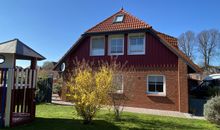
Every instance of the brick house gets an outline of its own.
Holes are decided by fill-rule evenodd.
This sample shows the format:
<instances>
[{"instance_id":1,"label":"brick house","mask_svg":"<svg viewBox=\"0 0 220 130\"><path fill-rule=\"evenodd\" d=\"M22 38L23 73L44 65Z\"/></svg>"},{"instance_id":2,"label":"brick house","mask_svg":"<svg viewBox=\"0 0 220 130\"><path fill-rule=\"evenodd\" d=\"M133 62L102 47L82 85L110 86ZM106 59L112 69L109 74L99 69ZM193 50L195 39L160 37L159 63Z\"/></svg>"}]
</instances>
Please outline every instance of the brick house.
<instances>
[{"instance_id":1,"label":"brick house","mask_svg":"<svg viewBox=\"0 0 220 130\"><path fill-rule=\"evenodd\" d=\"M122 63L127 62L128 65L132 65L139 70L132 74L136 76L135 81L135 88L132 92L133 96L126 104L126 106L145 108L167 110L184 112L188 112L188 74L191 73L199 72L200 68L196 65L178 49L177 38L168 35L157 31L148 24L140 20L123 9L98 24L85 32L59 61L55 67L58 71L65 62L65 68L64 74L73 67L73 60L77 57L78 61L84 59L90 61L104 60L109 61L112 56L117 56L117 60ZM66 89L64 86L61 93L63 93L62 98L65 99L65 93ZM127 82L122 80L121 82ZM124 88L126 88L125 84Z\"/></svg>"}]
</instances>

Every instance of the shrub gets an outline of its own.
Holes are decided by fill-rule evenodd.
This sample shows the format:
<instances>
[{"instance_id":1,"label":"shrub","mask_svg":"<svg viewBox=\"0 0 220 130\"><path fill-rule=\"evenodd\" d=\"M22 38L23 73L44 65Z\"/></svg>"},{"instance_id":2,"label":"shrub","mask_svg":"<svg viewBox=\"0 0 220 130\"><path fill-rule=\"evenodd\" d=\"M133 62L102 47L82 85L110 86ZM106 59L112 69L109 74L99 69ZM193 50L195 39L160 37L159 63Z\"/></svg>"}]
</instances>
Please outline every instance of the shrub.
<instances>
[{"instance_id":1,"label":"shrub","mask_svg":"<svg viewBox=\"0 0 220 130\"><path fill-rule=\"evenodd\" d=\"M46 78L38 78L36 89L36 99L37 103L46 102L51 102L51 98L52 90L51 91L52 83L52 79Z\"/></svg>"},{"instance_id":2,"label":"shrub","mask_svg":"<svg viewBox=\"0 0 220 130\"><path fill-rule=\"evenodd\" d=\"M88 63L84 62L80 63L80 61L75 68L74 73L75 74L71 75L70 79L67 83L67 87L69 88L69 94L66 95L76 104L74 106L76 110L78 115L82 117L84 121L84 124L90 124L96 113L99 109L105 105L109 104L108 97L108 93L111 86L112 78L112 70L104 66L99 67L97 70L93 70L88 64Z\"/></svg>"},{"instance_id":3,"label":"shrub","mask_svg":"<svg viewBox=\"0 0 220 130\"><path fill-rule=\"evenodd\" d=\"M57 82L54 82L53 86L53 90L52 90L54 94L59 94L60 97L60 95L63 82L62 78L60 78L55 81Z\"/></svg>"},{"instance_id":4,"label":"shrub","mask_svg":"<svg viewBox=\"0 0 220 130\"><path fill-rule=\"evenodd\" d=\"M219 125L220 125L220 96L216 96L214 97L207 101L207 102L204 106L204 115L207 120L213 123L215 123Z\"/></svg>"}]
</instances>

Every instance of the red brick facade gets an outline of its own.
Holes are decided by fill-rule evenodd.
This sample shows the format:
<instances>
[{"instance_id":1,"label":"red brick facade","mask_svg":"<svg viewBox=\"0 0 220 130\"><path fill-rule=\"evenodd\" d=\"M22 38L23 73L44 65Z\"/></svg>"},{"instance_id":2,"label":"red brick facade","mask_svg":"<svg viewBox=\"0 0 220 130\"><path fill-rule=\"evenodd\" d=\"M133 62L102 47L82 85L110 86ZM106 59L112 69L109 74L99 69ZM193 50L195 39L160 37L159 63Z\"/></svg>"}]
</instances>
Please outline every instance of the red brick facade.
<instances>
[{"instance_id":1,"label":"red brick facade","mask_svg":"<svg viewBox=\"0 0 220 130\"><path fill-rule=\"evenodd\" d=\"M188 113L188 89L187 70L187 66L180 58L178 61L178 67L170 68L153 68L129 73L127 77L132 77L132 81L133 83L132 85L128 85L131 81L126 82L128 81L125 77L123 81L124 83L124 92L128 98L129 99L126 103L126 106L143 108L156 109L167 110L184 112ZM150 75L164 75L165 77L166 87L165 92L166 90L166 95L164 96L157 95L147 94L147 76ZM67 88L63 86L62 90L62 94L61 96L63 100L69 100L66 98Z\"/></svg>"},{"instance_id":2,"label":"red brick facade","mask_svg":"<svg viewBox=\"0 0 220 130\"><path fill-rule=\"evenodd\" d=\"M134 85L130 86L129 85L129 90L125 91L126 95L129 96L129 100L127 101L126 106L145 108L155 109L168 110L186 112L188 112L188 94L187 73L187 68L186 64L181 61L183 60L179 60L179 67L177 68L168 68L170 69L158 68L150 69L143 71L139 71L131 73L132 77L134 77L133 79ZM156 75L164 75L166 80L166 87L165 92L166 90L166 95L164 96L157 95L147 94L147 76L150 75ZM124 80L125 88L126 90L126 79Z\"/></svg>"},{"instance_id":3,"label":"red brick facade","mask_svg":"<svg viewBox=\"0 0 220 130\"><path fill-rule=\"evenodd\" d=\"M188 112L188 93L189 95L188 90L188 78L187 74L188 70L187 69L187 65L182 61L184 60L179 59L178 62L178 82L179 86L178 84L179 88L179 102L180 100L179 104L180 108L179 106L179 111L184 112Z\"/></svg>"}]
</instances>

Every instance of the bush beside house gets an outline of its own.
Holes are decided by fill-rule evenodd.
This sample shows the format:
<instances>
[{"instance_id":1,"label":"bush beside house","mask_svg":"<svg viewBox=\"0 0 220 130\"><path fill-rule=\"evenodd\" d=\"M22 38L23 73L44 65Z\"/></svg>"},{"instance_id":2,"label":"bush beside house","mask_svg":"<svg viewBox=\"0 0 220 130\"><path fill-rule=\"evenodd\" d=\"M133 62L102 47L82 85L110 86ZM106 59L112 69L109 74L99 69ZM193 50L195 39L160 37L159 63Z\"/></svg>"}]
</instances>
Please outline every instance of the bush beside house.
<instances>
[{"instance_id":1,"label":"bush beside house","mask_svg":"<svg viewBox=\"0 0 220 130\"><path fill-rule=\"evenodd\" d=\"M207 102L204 106L204 114L205 118L209 121L217 124L220 125L220 96L216 96L214 97L207 101Z\"/></svg>"}]
</instances>

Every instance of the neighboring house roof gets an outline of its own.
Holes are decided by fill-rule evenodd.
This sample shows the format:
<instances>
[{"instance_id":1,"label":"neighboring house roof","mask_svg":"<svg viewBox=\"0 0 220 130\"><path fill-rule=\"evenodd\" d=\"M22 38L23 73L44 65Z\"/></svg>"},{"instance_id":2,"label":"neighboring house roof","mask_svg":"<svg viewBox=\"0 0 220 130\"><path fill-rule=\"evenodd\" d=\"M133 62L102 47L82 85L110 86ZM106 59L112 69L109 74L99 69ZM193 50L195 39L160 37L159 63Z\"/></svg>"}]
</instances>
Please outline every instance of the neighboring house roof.
<instances>
[{"instance_id":1,"label":"neighboring house roof","mask_svg":"<svg viewBox=\"0 0 220 130\"><path fill-rule=\"evenodd\" d=\"M120 10L120 11L111 16L105 20L96 25L85 32L80 38L68 51L59 61L57 65L55 67L56 70L59 65L60 65L68 54L76 48L76 47L85 36L84 34L95 34L100 33L119 32L125 31L142 30L149 31L159 38L162 43L175 54L179 57L183 59L191 68L197 72L200 72L201 70L198 66L191 61L183 52L178 49L178 42L177 38L173 37L163 33L157 31L153 29L150 25L130 14L123 9ZM113 22L116 16L120 16L118 15L123 15L124 17L123 21L119 23L115 23Z\"/></svg>"},{"instance_id":2,"label":"neighboring house roof","mask_svg":"<svg viewBox=\"0 0 220 130\"><path fill-rule=\"evenodd\" d=\"M0 43L0 53L5 54L15 54L16 56L16 58L21 59L26 59L37 58L37 60L43 60L46 58L44 57L26 45L18 39L14 39L14 40L7 41L2 43Z\"/></svg>"}]
</instances>

